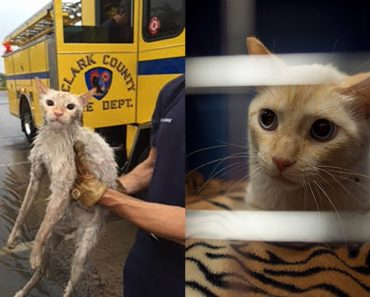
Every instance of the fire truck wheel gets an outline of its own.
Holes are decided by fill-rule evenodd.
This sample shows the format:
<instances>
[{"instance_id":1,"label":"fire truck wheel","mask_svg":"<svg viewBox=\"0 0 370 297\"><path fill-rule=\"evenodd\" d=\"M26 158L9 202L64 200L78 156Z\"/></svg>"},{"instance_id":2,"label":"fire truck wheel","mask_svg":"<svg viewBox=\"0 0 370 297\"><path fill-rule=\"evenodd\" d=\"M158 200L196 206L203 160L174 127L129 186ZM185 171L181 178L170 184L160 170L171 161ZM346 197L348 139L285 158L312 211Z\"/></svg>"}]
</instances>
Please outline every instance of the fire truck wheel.
<instances>
[{"instance_id":1,"label":"fire truck wheel","mask_svg":"<svg viewBox=\"0 0 370 297\"><path fill-rule=\"evenodd\" d=\"M32 142L36 134L37 129L35 127L32 114L31 109L27 101L23 100L21 106L21 126L22 130L25 134L27 139L30 143Z\"/></svg>"}]
</instances>

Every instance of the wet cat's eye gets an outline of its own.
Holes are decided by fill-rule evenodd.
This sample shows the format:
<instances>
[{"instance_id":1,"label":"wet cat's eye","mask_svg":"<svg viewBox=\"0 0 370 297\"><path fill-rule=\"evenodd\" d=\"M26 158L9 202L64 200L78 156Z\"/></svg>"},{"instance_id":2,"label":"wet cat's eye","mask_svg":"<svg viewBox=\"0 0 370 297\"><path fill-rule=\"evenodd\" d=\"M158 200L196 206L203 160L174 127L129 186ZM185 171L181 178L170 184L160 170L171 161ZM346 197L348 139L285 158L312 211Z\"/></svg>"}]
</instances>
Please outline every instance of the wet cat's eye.
<instances>
[{"instance_id":1,"label":"wet cat's eye","mask_svg":"<svg viewBox=\"0 0 370 297\"><path fill-rule=\"evenodd\" d=\"M311 131L311 137L315 139L316 140L323 141L327 141L329 140L335 135L336 131L336 125L333 123L325 119L320 119L316 121L312 124Z\"/></svg>"},{"instance_id":2,"label":"wet cat's eye","mask_svg":"<svg viewBox=\"0 0 370 297\"><path fill-rule=\"evenodd\" d=\"M67 105L67 109L72 110L75 108L75 104L71 103Z\"/></svg>"},{"instance_id":3,"label":"wet cat's eye","mask_svg":"<svg viewBox=\"0 0 370 297\"><path fill-rule=\"evenodd\" d=\"M47 100L46 103L48 106L53 106L54 105L54 101L50 100Z\"/></svg>"},{"instance_id":4,"label":"wet cat's eye","mask_svg":"<svg viewBox=\"0 0 370 297\"><path fill-rule=\"evenodd\" d=\"M262 128L266 130L275 130L278 124L277 116L272 110L268 109L262 109L260 112L259 118L259 122Z\"/></svg>"}]
</instances>

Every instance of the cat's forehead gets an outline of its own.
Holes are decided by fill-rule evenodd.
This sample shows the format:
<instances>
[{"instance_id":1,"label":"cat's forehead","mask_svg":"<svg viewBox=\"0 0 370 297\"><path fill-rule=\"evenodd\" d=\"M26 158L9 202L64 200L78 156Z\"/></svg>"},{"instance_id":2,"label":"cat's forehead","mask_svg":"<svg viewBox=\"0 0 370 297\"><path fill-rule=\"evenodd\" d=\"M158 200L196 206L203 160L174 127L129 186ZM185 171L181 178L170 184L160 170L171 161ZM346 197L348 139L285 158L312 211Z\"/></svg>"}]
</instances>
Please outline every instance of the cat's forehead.
<instances>
[{"instance_id":1,"label":"cat's forehead","mask_svg":"<svg viewBox=\"0 0 370 297\"><path fill-rule=\"evenodd\" d=\"M339 123L341 118L347 116L346 97L336 92L336 86L332 85L311 85L309 86L289 86L271 87L267 88L259 94L251 105L251 114L258 114L261 109L266 108L273 110L280 115L284 115L284 118L300 119L305 117L324 118L335 120Z\"/></svg>"},{"instance_id":2,"label":"cat's forehead","mask_svg":"<svg viewBox=\"0 0 370 297\"><path fill-rule=\"evenodd\" d=\"M300 110L304 107L309 109L311 107L323 106L327 107L337 104L336 100L338 95L335 90L338 85L346 76L342 73L330 65L323 65L315 64L313 65L290 66L282 69L281 76L286 76L299 81L300 78L307 82L311 78L316 81L314 84L304 85L295 84L293 85L286 85L271 87L266 87L257 97L258 99L256 105L262 105L267 104L272 108L284 110L289 112L292 111Z\"/></svg>"},{"instance_id":3,"label":"cat's forehead","mask_svg":"<svg viewBox=\"0 0 370 297\"><path fill-rule=\"evenodd\" d=\"M61 91L49 90L49 92L44 95L43 98L45 100L51 99L52 100L63 103L64 102L76 102L78 101L78 97L75 95L65 92Z\"/></svg>"},{"instance_id":4,"label":"cat's forehead","mask_svg":"<svg viewBox=\"0 0 370 297\"><path fill-rule=\"evenodd\" d=\"M314 105L318 104L323 103L331 98L332 87L328 86L320 85L307 85L303 86L299 85L292 86L286 86L268 87L264 89L256 99L258 100L258 105L267 105L274 109L281 110L290 110L290 111L299 109L305 106Z\"/></svg>"}]
</instances>

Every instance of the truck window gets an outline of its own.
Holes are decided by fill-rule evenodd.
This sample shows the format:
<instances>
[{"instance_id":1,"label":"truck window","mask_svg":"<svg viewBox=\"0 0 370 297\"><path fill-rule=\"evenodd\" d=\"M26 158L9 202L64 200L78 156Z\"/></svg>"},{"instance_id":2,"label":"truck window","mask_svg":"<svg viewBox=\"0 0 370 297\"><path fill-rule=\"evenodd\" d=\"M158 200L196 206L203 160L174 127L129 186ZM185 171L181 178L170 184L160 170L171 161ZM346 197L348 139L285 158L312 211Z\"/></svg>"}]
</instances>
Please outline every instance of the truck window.
<instances>
[{"instance_id":1,"label":"truck window","mask_svg":"<svg viewBox=\"0 0 370 297\"><path fill-rule=\"evenodd\" d=\"M64 43L133 43L133 0L99 0L95 1L96 8L95 15L95 19L91 20L86 20L89 25L82 23L85 21L81 18L82 12L81 1L73 0L63 0L64 28Z\"/></svg>"},{"instance_id":2,"label":"truck window","mask_svg":"<svg viewBox=\"0 0 370 297\"><path fill-rule=\"evenodd\" d=\"M178 35L182 32L184 28L185 18L185 0L144 0L143 29L143 38L147 41L154 41L156 40L174 37Z\"/></svg>"}]
</instances>

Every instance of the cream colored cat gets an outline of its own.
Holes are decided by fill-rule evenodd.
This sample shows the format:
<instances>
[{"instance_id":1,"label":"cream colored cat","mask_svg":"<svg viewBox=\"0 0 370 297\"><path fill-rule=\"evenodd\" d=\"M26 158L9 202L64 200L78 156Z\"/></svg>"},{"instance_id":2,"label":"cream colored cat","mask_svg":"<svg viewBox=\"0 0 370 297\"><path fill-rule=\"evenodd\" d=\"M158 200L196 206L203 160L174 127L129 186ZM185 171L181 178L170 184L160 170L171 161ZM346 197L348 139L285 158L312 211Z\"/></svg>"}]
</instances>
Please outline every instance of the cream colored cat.
<instances>
[{"instance_id":1,"label":"cream colored cat","mask_svg":"<svg viewBox=\"0 0 370 297\"><path fill-rule=\"evenodd\" d=\"M258 88L258 94L249 106L249 159L250 181L246 199L248 207L269 210L361 210L369 208L370 196L369 160L370 108L370 72L349 76L340 72L331 66L316 65L308 66L288 66L275 57L283 76L287 71L291 75L300 75L310 72L326 78L326 84L318 85L275 86ZM255 38L247 38L247 47L250 55L272 55L260 41Z\"/></svg>"}]
</instances>

